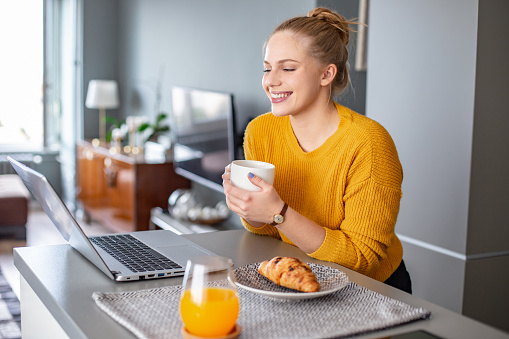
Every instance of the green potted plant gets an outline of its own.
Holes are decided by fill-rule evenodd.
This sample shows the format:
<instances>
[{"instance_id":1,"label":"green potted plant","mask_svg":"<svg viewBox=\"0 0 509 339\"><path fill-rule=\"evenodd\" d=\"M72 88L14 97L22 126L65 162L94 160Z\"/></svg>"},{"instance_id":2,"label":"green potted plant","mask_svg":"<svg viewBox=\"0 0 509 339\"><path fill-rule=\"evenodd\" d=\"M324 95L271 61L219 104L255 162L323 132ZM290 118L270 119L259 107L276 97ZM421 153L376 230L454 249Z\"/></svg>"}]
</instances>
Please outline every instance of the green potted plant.
<instances>
[{"instance_id":1,"label":"green potted plant","mask_svg":"<svg viewBox=\"0 0 509 339\"><path fill-rule=\"evenodd\" d=\"M156 120L154 124L147 123L143 123L138 129L138 132L143 132L147 130L148 129L150 129L151 133L149 135L146 140L147 141L157 142L158 137L162 134L170 131L170 127L167 123L163 123L163 121L167 118L167 114L162 112L157 115Z\"/></svg>"}]
</instances>

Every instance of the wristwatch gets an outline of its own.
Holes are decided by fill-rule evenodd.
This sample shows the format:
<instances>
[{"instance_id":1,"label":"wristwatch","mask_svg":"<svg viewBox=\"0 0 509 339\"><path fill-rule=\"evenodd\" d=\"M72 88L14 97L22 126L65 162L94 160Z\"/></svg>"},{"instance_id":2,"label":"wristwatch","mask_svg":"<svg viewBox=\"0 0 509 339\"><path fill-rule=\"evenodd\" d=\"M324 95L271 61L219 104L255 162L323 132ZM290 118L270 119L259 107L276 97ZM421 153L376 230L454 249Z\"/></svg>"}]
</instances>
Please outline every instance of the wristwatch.
<instances>
[{"instance_id":1,"label":"wristwatch","mask_svg":"<svg viewBox=\"0 0 509 339\"><path fill-rule=\"evenodd\" d=\"M277 226L284 222L284 217L286 212L288 208L288 204L286 203L285 203L280 213L273 216L273 221L270 225Z\"/></svg>"}]
</instances>

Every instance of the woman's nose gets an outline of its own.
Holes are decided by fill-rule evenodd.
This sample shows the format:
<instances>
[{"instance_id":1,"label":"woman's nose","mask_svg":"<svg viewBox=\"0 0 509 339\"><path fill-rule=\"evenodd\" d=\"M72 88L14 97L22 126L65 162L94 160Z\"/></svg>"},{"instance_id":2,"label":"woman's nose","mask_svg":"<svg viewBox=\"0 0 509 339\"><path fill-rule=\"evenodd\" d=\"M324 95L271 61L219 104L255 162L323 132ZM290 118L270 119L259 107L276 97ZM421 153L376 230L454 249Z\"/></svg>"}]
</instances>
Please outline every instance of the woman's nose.
<instances>
[{"instance_id":1,"label":"woman's nose","mask_svg":"<svg viewBox=\"0 0 509 339\"><path fill-rule=\"evenodd\" d=\"M264 83L267 87L271 87L276 86L281 84L281 81L279 77L276 72L272 70L273 71L267 72L264 75Z\"/></svg>"}]
</instances>

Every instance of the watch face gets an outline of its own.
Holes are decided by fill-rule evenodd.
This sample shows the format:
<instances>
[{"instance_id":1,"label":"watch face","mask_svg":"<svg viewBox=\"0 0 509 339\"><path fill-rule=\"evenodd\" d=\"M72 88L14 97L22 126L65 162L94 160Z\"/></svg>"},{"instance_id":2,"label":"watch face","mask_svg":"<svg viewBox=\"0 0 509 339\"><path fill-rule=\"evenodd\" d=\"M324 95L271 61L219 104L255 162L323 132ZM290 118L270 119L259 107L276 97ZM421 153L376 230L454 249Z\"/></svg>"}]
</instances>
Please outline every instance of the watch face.
<instances>
[{"instance_id":1,"label":"watch face","mask_svg":"<svg viewBox=\"0 0 509 339\"><path fill-rule=\"evenodd\" d=\"M279 215L275 215L274 218L274 222L279 224L283 222L284 221L284 217L283 216L278 214Z\"/></svg>"}]
</instances>

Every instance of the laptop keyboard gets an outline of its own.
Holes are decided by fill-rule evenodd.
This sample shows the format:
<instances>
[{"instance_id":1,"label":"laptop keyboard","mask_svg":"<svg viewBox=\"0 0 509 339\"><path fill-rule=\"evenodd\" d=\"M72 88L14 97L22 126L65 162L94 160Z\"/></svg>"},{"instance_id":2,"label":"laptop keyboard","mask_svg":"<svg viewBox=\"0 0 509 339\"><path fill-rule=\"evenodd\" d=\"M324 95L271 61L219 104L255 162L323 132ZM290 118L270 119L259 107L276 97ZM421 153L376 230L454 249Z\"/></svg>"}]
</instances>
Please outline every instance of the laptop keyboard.
<instances>
[{"instance_id":1,"label":"laptop keyboard","mask_svg":"<svg viewBox=\"0 0 509 339\"><path fill-rule=\"evenodd\" d=\"M119 235L112 235L97 237L91 237L90 240L124 265L134 272L138 272L157 271L169 269L182 269L182 267L176 263L154 250L133 236L128 234L123 234Z\"/></svg>"}]
</instances>

